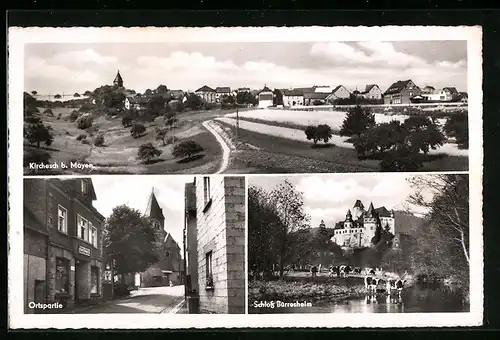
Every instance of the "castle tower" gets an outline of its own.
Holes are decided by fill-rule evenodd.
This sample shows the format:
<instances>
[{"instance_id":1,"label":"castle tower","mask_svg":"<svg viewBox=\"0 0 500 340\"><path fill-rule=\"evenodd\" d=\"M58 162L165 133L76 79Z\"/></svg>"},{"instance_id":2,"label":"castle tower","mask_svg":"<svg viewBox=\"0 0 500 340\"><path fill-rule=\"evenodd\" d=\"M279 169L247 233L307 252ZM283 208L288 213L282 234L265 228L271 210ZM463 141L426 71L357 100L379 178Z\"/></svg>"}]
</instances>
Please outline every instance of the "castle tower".
<instances>
[{"instance_id":1,"label":"castle tower","mask_svg":"<svg viewBox=\"0 0 500 340\"><path fill-rule=\"evenodd\" d=\"M319 225L320 228L326 228L326 226L324 222L324 220L321 220L320 224Z\"/></svg>"},{"instance_id":2,"label":"castle tower","mask_svg":"<svg viewBox=\"0 0 500 340\"><path fill-rule=\"evenodd\" d=\"M353 224L352 215L350 210L349 209L346 215L346 218L344 222L344 228L352 228Z\"/></svg>"},{"instance_id":3,"label":"castle tower","mask_svg":"<svg viewBox=\"0 0 500 340\"><path fill-rule=\"evenodd\" d=\"M123 87L123 80L120 74L119 69L117 73L117 74L113 82L113 85L119 87Z\"/></svg>"},{"instance_id":4,"label":"castle tower","mask_svg":"<svg viewBox=\"0 0 500 340\"><path fill-rule=\"evenodd\" d=\"M371 242L371 240L375 234L375 232L377 225L377 214L374 208L373 203L370 203L370 205L363 219L364 233L364 245L369 245Z\"/></svg>"},{"instance_id":5,"label":"castle tower","mask_svg":"<svg viewBox=\"0 0 500 340\"><path fill-rule=\"evenodd\" d=\"M357 220L360 218L364 211L364 207L362 202L358 199L355 203L353 209L353 214L352 218L355 220Z\"/></svg>"}]
</instances>

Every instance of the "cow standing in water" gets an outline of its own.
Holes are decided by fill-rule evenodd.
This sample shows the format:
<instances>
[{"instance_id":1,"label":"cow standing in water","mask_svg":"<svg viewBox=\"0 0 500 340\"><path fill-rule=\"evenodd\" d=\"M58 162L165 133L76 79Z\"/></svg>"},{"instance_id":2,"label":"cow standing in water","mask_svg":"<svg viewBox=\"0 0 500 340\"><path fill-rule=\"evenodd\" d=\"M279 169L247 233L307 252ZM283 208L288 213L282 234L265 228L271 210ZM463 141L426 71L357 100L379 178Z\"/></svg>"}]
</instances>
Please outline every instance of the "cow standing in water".
<instances>
[{"instance_id":1,"label":"cow standing in water","mask_svg":"<svg viewBox=\"0 0 500 340\"><path fill-rule=\"evenodd\" d=\"M331 277L332 276L335 274L337 277L341 275L340 274L339 266L331 266L329 272Z\"/></svg>"}]
</instances>

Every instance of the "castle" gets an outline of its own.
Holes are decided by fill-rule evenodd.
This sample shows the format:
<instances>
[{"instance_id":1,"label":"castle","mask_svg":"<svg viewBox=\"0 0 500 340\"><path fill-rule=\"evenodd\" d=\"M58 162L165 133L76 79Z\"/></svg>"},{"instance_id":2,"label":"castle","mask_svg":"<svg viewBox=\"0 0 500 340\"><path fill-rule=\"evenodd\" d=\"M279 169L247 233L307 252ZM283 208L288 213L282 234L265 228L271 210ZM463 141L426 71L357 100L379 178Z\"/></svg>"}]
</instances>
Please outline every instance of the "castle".
<instances>
[{"instance_id":1,"label":"castle","mask_svg":"<svg viewBox=\"0 0 500 340\"><path fill-rule=\"evenodd\" d=\"M371 241L375 234L375 231L378 223L380 223L382 228L395 235L395 216L393 210L389 211L383 206L375 209L372 202L366 211L363 204L360 200L356 200L352 212L348 210L344 221L336 223L334 229L334 234L331 240L338 245L344 247L367 247L371 245Z\"/></svg>"}]
</instances>

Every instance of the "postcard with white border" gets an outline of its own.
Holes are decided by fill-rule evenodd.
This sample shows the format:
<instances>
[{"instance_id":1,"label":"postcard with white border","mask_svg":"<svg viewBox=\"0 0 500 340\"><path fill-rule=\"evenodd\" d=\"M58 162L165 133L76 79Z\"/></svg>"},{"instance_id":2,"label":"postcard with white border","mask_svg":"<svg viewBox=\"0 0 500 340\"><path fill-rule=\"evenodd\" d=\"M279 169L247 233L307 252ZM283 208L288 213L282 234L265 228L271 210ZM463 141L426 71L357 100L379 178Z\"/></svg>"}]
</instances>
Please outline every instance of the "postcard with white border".
<instances>
[{"instance_id":1,"label":"postcard with white border","mask_svg":"<svg viewBox=\"0 0 500 340\"><path fill-rule=\"evenodd\" d=\"M436 26L314 27L205 27L193 28L55 27L9 28L8 44L9 304L9 325L16 329L148 329L297 327L357 328L477 326L483 323L482 177L483 173L482 91L482 29L478 26L440 27Z\"/></svg>"}]
</instances>

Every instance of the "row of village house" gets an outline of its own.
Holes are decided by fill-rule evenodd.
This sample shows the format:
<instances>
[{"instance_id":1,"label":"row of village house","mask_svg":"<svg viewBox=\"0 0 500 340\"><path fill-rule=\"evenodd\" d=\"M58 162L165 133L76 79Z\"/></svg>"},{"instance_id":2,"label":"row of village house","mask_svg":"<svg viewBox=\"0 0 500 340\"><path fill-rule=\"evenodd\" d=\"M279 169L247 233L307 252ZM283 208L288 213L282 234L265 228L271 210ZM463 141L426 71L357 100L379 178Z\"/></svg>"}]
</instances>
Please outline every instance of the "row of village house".
<instances>
[{"instance_id":1,"label":"row of village house","mask_svg":"<svg viewBox=\"0 0 500 340\"><path fill-rule=\"evenodd\" d=\"M459 93L455 87L445 87L441 89L436 89L431 86L427 86L422 89L414 84L412 80L394 82L384 93L377 84L372 84L366 85L364 91L349 91L344 85L339 85L335 87L327 86L316 86L305 88L277 89L272 90L265 85L263 89L251 91L249 88L241 88L231 91L230 87L219 87L213 89L205 85L194 92L208 102L217 102L222 96L229 95L235 95L240 92L250 92L258 98L259 103L259 107L265 107L272 106L277 104L276 98L280 98L278 105L282 105L290 107L294 106L322 104L332 104L339 100L355 97L373 101L383 101L384 104L405 104L423 102L438 102L467 101L467 93L463 92Z\"/></svg>"},{"instance_id":2,"label":"row of village house","mask_svg":"<svg viewBox=\"0 0 500 340\"><path fill-rule=\"evenodd\" d=\"M208 176L186 185L186 223L184 227L184 261L178 244L165 229L165 217L153 191L150 196L145 213L151 220L159 243L158 254L159 261L141 273L120 276L114 273L112 262L108 259L103 248L103 234L105 226L105 218L92 204L97 198L91 178L67 179L24 179L24 285L25 313L37 312L29 307L29 303L48 303L59 302L69 308L81 304L113 298L119 285L125 284L125 289L136 286L148 287L184 284L188 295L198 297L200 310L215 313L244 313L244 307L244 215L244 179L227 177L211 181ZM219 241L221 232L228 237Z\"/></svg>"},{"instance_id":3,"label":"row of village house","mask_svg":"<svg viewBox=\"0 0 500 340\"><path fill-rule=\"evenodd\" d=\"M458 101L467 102L467 93L457 91L456 87L445 87L440 90L428 85L421 89L411 79L395 81L384 93L377 84L368 84L363 91L355 90L351 92L343 84L335 87L327 86L315 86L303 88L277 89L272 90L265 85L261 90L253 90L246 88L231 89L230 87L218 87L214 89L205 85L193 92L207 103L218 103L222 98L230 96L236 97L238 93L247 92L258 101L258 107L263 108L280 105L288 107L299 106L306 106L322 104L334 104L340 101L352 98L357 98L388 105L393 104L406 104L424 102L445 102ZM127 110L133 108L142 109L148 100L148 96L128 95L125 99L124 105ZM169 96L174 100L187 101L187 93L181 90L168 90ZM123 80L119 72L112 84L123 88Z\"/></svg>"}]
</instances>

